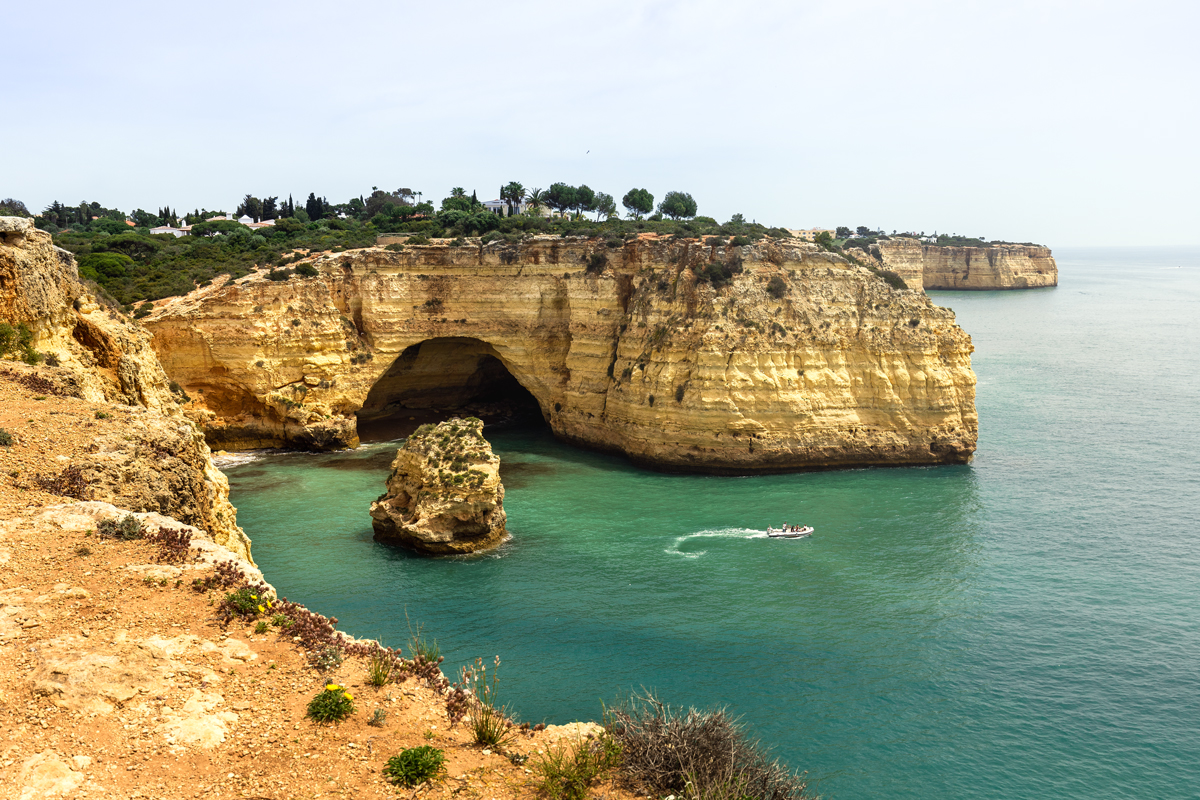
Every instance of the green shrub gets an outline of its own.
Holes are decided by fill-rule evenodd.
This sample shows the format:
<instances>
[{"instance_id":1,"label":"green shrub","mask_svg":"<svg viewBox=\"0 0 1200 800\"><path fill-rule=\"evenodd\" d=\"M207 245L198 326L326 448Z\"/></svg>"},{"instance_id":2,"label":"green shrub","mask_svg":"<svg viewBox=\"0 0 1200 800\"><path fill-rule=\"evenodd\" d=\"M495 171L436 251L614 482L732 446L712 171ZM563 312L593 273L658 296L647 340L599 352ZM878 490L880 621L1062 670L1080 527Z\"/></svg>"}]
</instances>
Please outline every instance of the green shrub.
<instances>
[{"instance_id":1,"label":"green shrub","mask_svg":"<svg viewBox=\"0 0 1200 800\"><path fill-rule=\"evenodd\" d=\"M51 367L58 367L61 363L57 353L45 353L45 363Z\"/></svg>"},{"instance_id":2,"label":"green shrub","mask_svg":"<svg viewBox=\"0 0 1200 800\"><path fill-rule=\"evenodd\" d=\"M393 243L385 246L386 250L397 252L403 251L405 245L398 243Z\"/></svg>"},{"instance_id":3,"label":"green shrub","mask_svg":"<svg viewBox=\"0 0 1200 800\"><path fill-rule=\"evenodd\" d=\"M0 323L0 356L12 354L19 357L26 363L32 366L41 362L44 356L32 347L33 333L26 323L20 323L15 327L7 323Z\"/></svg>"},{"instance_id":4,"label":"green shrub","mask_svg":"<svg viewBox=\"0 0 1200 800\"><path fill-rule=\"evenodd\" d=\"M786 294L788 290L787 282L780 275L774 275L769 281L767 287L767 292L776 299L782 299Z\"/></svg>"},{"instance_id":5,"label":"green shrub","mask_svg":"<svg viewBox=\"0 0 1200 800\"><path fill-rule=\"evenodd\" d=\"M411 787L431 779L444 769L444 754L442 750L428 745L405 749L398 755L389 759L383 770L384 775L393 783Z\"/></svg>"},{"instance_id":6,"label":"green shrub","mask_svg":"<svg viewBox=\"0 0 1200 800\"><path fill-rule=\"evenodd\" d=\"M257 617L259 613L264 613L271 607L272 603L257 587L243 586L226 594L219 607L229 617L236 616Z\"/></svg>"},{"instance_id":7,"label":"green shrub","mask_svg":"<svg viewBox=\"0 0 1200 800\"><path fill-rule=\"evenodd\" d=\"M109 518L99 521L97 528L98 535L103 538L113 538L126 541L144 538L145 530L142 522L130 513L119 520Z\"/></svg>"},{"instance_id":8,"label":"green shrub","mask_svg":"<svg viewBox=\"0 0 1200 800\"><path fill-rule=\"evenodd\" d=\"M0 446L11 446L14 441L12 434L5 429L0 428Z\"/></svg>"},{"instance_id":9,"label":"green shrub","mask_svg":"<svg viewBox=\"0 0 1200 800\"><path fill-rule=\"evenodd\" d=\"M327 684L324 690L317 694L308 704L306 715L318 722L339 722L354 713L353 696L341 686L336 684Z\"/></svg>"},{"instance_id":10,"label":"green shrub","mask_svg":"<svg viewBox=\"0 0 1200 800\"><path fill-rule=\"evenodd\" d=\"M373 650L368 658L368 681L372 686L380 687L388 683L397 667L399 658L395 651L383 647Z\"/></svg>"},{"instance_id":11,"label":"green shrub","mask_svg":"<svg viewBox=\"0 0 1200 800\"><path fill-rule=\"evenodd\" d=\"M751 244L751 239L746 236L738 235L733 238L730 243L733 246L747 246Z\"/></svg>"},{"instance_id":12,"label":"green shrub","mask_svg":"<svg viewBox=\"0 0 1200 800\"><path fill-rule=\"evenodd\" d=\"M608 264L608 258L606 253L600 250L597 250L592 252L588 259L586 270L587 273L597 275L602 273Z\"/></svg>"},{"instance_id":13,"label":"green shrub","mask_svg":"<svg viewBox=\"0 0 1200 800\"><path fill-rule=\"evenodd\" d=\"M406 244L413 245L426 245L430 244L430 238L424 235L417 234L411 236L407 239Z\"/></svg>"},{"instance_id":14,"label":"green shrub","mask_svg":"<svg viewBox=\"0 0 1200 800\"><path fill-rule=\"evenodd\" d=\"M387 711L383 708L376 708L371 714L367 722L369 726L381 728L385 726L387 717Z\"/></svg>"},{"instance_id":15,"label":"green shrub","mask_svg":"<svg viewBox=\"0 0 1200 800\"><path fill-rule=\"evenodd\" d=\"M321 273L310 263L303 263L295 268L294 273L307 278L316 277Z\"/></svg>"},{"instance_id":16,"label":"green shrub","mask_svg":"<svg viewBox=\"0 0 1200 800\"><path fill-rule=\"evenodd\" d=\"M273 269L268 272L267 276L268 280L278 282L289 280L295 272L291 269Z\"/></svg>"},{"instance_id":17,"label":"green shrub","mask_svg":"<svg viewBox=\"0 0 1200 800\"><path fill-rule=\"evenodd\" d=\"M697 277L700 281L711 283L715 289L719 289L731 283L733 276L743 271L743 263L741 257L732 256L725 261L714 261L697 270Z\"/></svg>"},{"instance_id":18,"label":"green shrub","mask_svg":"<svg viewBox=\"0 0 1200 800\"><path fill-rule=\"evenodd\" d=\"M608 733L603 733L598 737L590 736L574 745L562 744L548 748L544 755L533 765L534 771L540 778L538 789L552 800L584 800L587 796L589 787L604 773L617 767L620 763L621 747Z\"/></svg>"},{"instance_id":19,"label":"green shrub","mask_svg":"<svg viewBox=\"0 0 1200 800\"><path fill-rule=\"evenodd\" d=\"M8 323L0 323L0 356L8 354L14 347L18 339L18 330Z\"/></svg>"}]
</instances>

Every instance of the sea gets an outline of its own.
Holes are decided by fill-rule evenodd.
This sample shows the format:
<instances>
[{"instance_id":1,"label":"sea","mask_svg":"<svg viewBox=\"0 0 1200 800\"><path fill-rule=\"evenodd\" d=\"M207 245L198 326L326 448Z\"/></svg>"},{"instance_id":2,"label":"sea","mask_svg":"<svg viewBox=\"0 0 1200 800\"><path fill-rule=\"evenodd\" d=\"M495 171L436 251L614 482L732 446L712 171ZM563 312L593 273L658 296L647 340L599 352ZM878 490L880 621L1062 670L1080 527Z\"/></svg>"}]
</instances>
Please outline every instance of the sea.
<instances>
[{"instance_id":1,"label":"sea","mask_svg":"<svg viewBox=\"0 0 1200 800\"><path fill-rule=\"evenodd\" d=\"M952 308L973 340L980 430L977 453L970 465L861 469L752 477L673 476L633 467L626 459L571 448L538 427L498 427L485 431L502 460L510 540L491 553L431 560L374 542L367 508L382 491L397 440L336 454L250 453L227 468L240 523L252 539L255 559L282 595L339 620L343 630L404 648L415 631L437 640L451 678L463 663L500 656L500 698L521 721L557 723L600 718L604 706L649 693L678 708L726 709L791 769L807 773L811 792L836 799L1189 798L1200 797L1200 248L1056 248L1061 281L1057 288L1003 292L930 292L934 303ZM810 540L767 539L766 527L788 522L815 526Z\"/></svg>"}]
</instances>

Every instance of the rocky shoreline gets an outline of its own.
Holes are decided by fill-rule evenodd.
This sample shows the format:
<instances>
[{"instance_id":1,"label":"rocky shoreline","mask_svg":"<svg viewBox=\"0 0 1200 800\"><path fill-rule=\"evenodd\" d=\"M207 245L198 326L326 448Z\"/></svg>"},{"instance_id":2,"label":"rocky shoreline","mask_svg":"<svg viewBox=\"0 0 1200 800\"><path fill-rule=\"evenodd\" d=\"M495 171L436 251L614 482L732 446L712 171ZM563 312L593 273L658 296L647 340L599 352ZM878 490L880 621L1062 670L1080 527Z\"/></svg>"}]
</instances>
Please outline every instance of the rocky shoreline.
<instances>
[{"instance_id":1,"label":"rocky shoreline","mask_svg":"<svg viewBox=\"0 0 1200 800\"><path fill-rule=\"evenodd\" d=\"M318 667L290 630L268 622L270 614L222 620L217 607L226 589L195 590L192 583L215 576L214 564L230 564L250 581L274 591L254 566L201 530L153 512L135 514L150 529L190 533L188 553L177 561L164 561L159 548L146 540L122 541L98 536L101 521L125 518L127 510L108 503L68 499L34 485L21 489L8 482L0 494L0 796L33 800L46 797L195 798L395 797L396 791L380 774L387 759L404 748L432 744L447 753L446 779L421 789L419 797L533 798L535 790L527 767L473 744L464 726L449 727L444 694L416 676L377 688L369 684L366 659L349 655L339 665ZM92 431L74 426L50 428L68 414L121 413L121 407L37 393L0 373L0 427L15 434L14 444L0 448L2 474L50 472L85 447ZM354 692L357 712L337 726L318 725L305 717L306 703L331 679ZM564 736L577 737L596 728L577 724L521 736L506 752L530 757ZM381 728L367 722L380 709L387 719Z\"/></svg>"},{"instance_id":2,"label":"rocky shoreline","mask_svg":"<svg viewBox=\"0 0 1200 800\"><path fill-rule=\"evenodd\" d=\"M179 410L179 404L141 329L119 314L98 305L78 278L71 258L21 219L0 224L0 312L29 329L34 355L52 356L56 366L0 362L0 614L0 796L32 800L51 797L198 798L392 797L397 790L381 775L385 761L405 748L429 744L445 750L445 779L417 787L412 797L530 798L536 790L524 760L565 737L576 739L598 728L590 723L524 732L502 753L477 747L463 725L449 726L445 681L437 666L412 662L396 674L402 680L375 687L367 678L367 658L378 646L336 633L335 622L293 604L271 602L275 591L252 563L249 538L237 526L226 482L200 432ZM354 690L359 710L337 726L319 725L306 717L307 704L330 680ZM120 520L148 529L153 538L116 539L101 532ZM240 586L253 601L244 613L230 613L229 591ZM313 644L336 642L339 657L315 658Z\"/></svg>"}]
</instances>

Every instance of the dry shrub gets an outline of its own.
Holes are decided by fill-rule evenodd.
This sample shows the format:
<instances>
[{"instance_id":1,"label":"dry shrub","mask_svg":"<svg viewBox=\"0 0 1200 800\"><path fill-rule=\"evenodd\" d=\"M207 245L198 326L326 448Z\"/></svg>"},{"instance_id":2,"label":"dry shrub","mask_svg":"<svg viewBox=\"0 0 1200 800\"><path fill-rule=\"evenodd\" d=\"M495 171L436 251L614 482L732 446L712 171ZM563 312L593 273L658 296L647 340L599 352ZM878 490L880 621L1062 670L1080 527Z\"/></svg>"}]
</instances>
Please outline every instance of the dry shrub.
<instances>
[{"instance_id":1,"label":"dry shrub","mask_svg":"<svg viewBox=\"0 0 1200 800\"><path fill-rule=\"evenodd\" d=\"M765 800L803 800L807 783L770 757L760 743L747 737L743 726L723 709L711 712L673 710L649 694L634 697L623 707L608 710L606 731L621 748L621 770L623 778L636 788L650 789L661 795L674 794L690 800L739 800L750 797Z\"/></svg>"},{"instance_id":2,"label":"dry shrub","mask_svg":"<svg viewBox=\"0 0 1200 800\"><path fill-rule=\"evenodd\" d=\"M231 561L224 561L216 564L212 574L201 578L196 578L191 585L196 592L205 592L213 589L237 587L247 582L245 574Z\"/></svg>"},{"instance_id":3,"label":"dry shrub","mask_svg":"<svg viewBox=\"0 0 1200 800\"><path fill-rule=\"evenodd\" d=\"M192 535L189 531L181 529L172 530L168 529L161 529L146 536L146 540L158 546L157 559L160 563L173 564L182 563L189 557Z\"/></svg>"},{"instance_id":4,"label":"dry shrub","mask_svg":"<svg viewBox=\"0 0 1200 800\"><path fill-rule=\"evenodd\" d=\"M76 466L69 466L57 475L51 474L38 475L34 479L35 483L45 491L61 496L82 500L87 500L87 483L80 468Z\"/></svg>"}]
</instances>

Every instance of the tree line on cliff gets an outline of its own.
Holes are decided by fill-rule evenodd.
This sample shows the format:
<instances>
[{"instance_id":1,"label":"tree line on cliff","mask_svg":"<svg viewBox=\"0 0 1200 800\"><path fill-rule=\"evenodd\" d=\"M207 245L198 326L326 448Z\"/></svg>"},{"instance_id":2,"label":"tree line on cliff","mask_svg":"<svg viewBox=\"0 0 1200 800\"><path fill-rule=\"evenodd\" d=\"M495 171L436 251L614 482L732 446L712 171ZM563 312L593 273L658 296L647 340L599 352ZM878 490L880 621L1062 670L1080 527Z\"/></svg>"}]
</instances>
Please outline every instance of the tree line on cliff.
<instances>
[{"instance_id":1,"label":"tree line on cliff","mask_svg":"<svg viewBox=\"0 0 1200 800\"><path fill-rule=\"evenodd\" d=\"M555 183L548 189L528 189L515 180L500 188L505 207L497 214L478 200L477 195L456 187L437 209L419 193L406 188L390 191L372 187L372 192L335 205L311 192L303 203L275 196L246 194L237 207L237 215L275 222L272 226L253 228L223 218L226 212L201 209L183 213L166 205L151 213L139 208L129 214L91 200L71 206L56 201L34 216L22 202L11 198L0 201L0 213L34 217L36 226L53 234L55 244L77 255L81 276L130 312L138 303L187 293L225 273L237 278L257 269L271 269L271 277L291 274L284 268L307 254L373 246L379 233L406 233L429 238L448 238L460 242L468 236L515 241L533 234L602 236L615 242L645 231L690 238L709 236L741 237L748 242L766 235L789 236L786 230L747 221L738 213L723 225L710 217L698 216L696 201L685 191L668 192L656 208L653 195L644 188L631 189L620 198L627 217L617 215L615 197L583 185ZM150 229L159 225L191 225L191 235L153 234Z\"/></svg>"}]
</instances>

